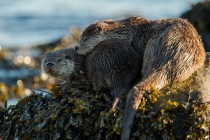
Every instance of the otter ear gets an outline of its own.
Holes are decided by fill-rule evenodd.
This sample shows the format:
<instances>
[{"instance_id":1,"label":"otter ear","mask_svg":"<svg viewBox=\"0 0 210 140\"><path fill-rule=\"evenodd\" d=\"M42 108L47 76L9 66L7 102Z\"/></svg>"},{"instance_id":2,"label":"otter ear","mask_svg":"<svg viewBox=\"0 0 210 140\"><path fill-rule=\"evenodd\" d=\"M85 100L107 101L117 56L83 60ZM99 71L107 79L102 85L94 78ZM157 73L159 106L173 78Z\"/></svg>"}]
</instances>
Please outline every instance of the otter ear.
<instances>
[{"instance_id":1,"label":"otter ear","mask_svg":"<svg viewBox=\"0 0 210 140\"><path fill-rule=\"evenodd\" d=\"M108 26L109 26L109 23L108 22L100 21L101 22L96 22L96 27L95 31L102 32L106 31Z\"/></svg>"},{"instance_id":2,"label":"otter ear","mask_svg":"<svg viewBox=\"0 0 210 140\"><path fill-rule=\"evenodd\" d=\"M102 32L102 27L98 26L96 26L95 31L98 32Z\"/></svg>"}]
</instances>

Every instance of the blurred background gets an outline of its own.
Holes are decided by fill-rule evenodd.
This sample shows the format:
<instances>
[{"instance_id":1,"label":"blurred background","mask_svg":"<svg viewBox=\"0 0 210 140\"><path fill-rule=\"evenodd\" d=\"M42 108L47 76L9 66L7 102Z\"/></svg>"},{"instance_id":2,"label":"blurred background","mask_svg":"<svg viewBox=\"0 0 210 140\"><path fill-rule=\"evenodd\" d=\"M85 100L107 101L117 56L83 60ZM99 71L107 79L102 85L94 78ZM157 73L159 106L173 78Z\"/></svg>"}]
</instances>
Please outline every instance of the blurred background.
<instances>
[{"instance_id":1,"label":"blurred background","mask_svg":"<svg viewBox=\"0 0 210 140\"><path fill-rule=\"evenodd\" d=\"M47 52L62 48L74 46L77 42L83 29L92 23L98 20L109 19L122 19L134 15L143 17L149 19L157 19L169 17L178 17L187 18L196 28L202 36L206 51L210 51L210 1L194 0L131 0L82 0L15 0L0 0L0 69L0 107L7 100L8 105L16 103L18 98L31 94L32 90L39 88L49 88L57 81L41 73L40 64L43 55Z\"/></svg>"}]
</instances>

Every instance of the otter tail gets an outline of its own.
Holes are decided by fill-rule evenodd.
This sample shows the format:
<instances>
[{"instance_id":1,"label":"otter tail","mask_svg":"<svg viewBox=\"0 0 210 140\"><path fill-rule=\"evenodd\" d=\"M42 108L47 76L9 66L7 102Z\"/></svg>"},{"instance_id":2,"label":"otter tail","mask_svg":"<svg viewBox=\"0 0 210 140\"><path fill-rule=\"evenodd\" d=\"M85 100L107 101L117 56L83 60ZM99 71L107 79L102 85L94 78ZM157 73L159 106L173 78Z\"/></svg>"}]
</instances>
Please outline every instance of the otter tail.
<instances>
[{"instance_id":1,"label":"otter tail","mask_svg":"<svg viewBox=\"0 0 210 140\"><path fill-rule=\"evenodd\" d=\"M135 115L138 107L140 105L141 101L142 98L145 93L145 91L141 90L138 91L137 89L133 88L129 93L127 98L126 101L126 105L124 111L122 127L121 140L129 140L130 135L131 131L131 129L134 118Z\"/></svg>"},{"instance_id":2,"label":"otter tail","mask_svg":"<svg viewBox=\"0 0 210 140\"><path fill-rule=\"evenodd\" d=\"M121 140L129 140L130 135L131 131L132 124L137 110L145 93L151 89L151 85L153 85L158 89L162 88L165 85L158 84L154 82L150 83L150 78L146 79L147 80L142 81L132 88L128 94L126 101L126 103L124 111L122 127Z\"/></svg>"}]
</instances>

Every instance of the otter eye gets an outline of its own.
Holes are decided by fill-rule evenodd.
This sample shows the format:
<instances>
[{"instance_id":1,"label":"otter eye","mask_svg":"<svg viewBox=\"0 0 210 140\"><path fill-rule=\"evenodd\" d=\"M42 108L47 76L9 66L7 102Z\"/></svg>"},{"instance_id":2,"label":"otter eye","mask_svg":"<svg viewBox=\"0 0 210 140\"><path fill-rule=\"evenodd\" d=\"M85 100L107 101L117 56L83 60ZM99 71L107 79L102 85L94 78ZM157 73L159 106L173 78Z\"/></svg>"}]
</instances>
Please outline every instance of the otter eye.
<instances>
[{"instance_id":1,"label":"otter eye","mask_svg":"<svg viewBox=\"0 0 210 140\"><path fill-rule=\"evenodd\" d=\"M88 38L86 38L82 41L84 42L87 41Z\"/></svg>"},{"instance_id":2,"label":"otter eye","mask_svg":"<svg viewBox=\"0 0 210 140\"><path fill-rule=\"evenodd\" d=\"M103 28L99 27L96 29L100 32L103 30L101 29Z\"/></svg>"},{"instance_id":3,"label":"otter eye","mask_svg":"<svg viewBox=\"0 0 210 140\"><path fill-rule=\"evenodd\" d=\"M71 59L71 56L67 55L65 55L66 60L67 59Z\"/></svg>"}]
</instances>

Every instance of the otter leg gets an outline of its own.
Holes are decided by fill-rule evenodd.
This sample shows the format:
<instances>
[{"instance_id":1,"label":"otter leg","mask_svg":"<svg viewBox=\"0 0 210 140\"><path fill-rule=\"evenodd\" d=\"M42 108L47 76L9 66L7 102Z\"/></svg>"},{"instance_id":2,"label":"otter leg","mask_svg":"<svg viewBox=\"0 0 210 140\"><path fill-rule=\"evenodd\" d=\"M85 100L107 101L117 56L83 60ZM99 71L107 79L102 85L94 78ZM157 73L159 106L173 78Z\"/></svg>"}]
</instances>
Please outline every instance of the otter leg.
<instances>
[{"instance_id":1,"label":"otter leg","mask_svg":"<svg viewBox=\"0 0 210 140\"><path fill-rule=\"evenodd\" d=\"M132 123L134 119L134 117L136 113L138 106L139 105L144 94L144 91L139 91L138 98L137 96L136 97L137 90L133 88L132 89L129 93L126 100L126 104L123 116L122 130L121 135L121 140L129 140L131 129ZM132 107L132 102L135 102L135 107ZM137 97L138 99L137 101Z\"/></svg>"},{"instance_id":2,"label":"otter leg","mask_svg":"<svg viewBox=\"0 0 210 140\"><path fill-rule=\"evenodd\" d=\"M157 85L162 81L160 80L167 81L162 79L162 78L166 77L166 76L159 74L158 76L158 72L154 72L156 73L153 73L148 77L144 79L141 80L140 83L139 83L132 88L128 94L127 98L126 99L126 103L124 111L122 127L122 131L121 138L123 140L127 140L129 139L132 125L136 112L141 102L142 98L145 94L148 91L152 88L152 84L153 85L158 89L162 88L164 86L155 86ZM161 85L165 85L167 83L165 83ZM154 76L155 75L157 76Z\"/></svg>"},{"instance_id":3,"label":"otter leg","mask_svg":"<svg viewBox=\"0 0 210 140\"><path fill-rule=\"evenodd\" d=\"M113 103L112 104L112 108L116 108L117 104L121 101L122 96L126 93L128 93L130 89L128 88L116 88L112 90L112 94L114 97Z\"/></svg>"},{"instance_id":4,"label":"otter leg","mask_svg":"<svg viewBox=\"0 0 210 140\"><path fill-rule=\"evenodd\" d=\"M121 70L120 74L118 71L120 70L116 69L113 69L112 73L114 73L114 74L110 76L106 76L105 80L108 84L112 89L111 94L114 98L113 102L112 103L112 108L115 108L120 101L121 101L122 97L125 93L127 94L131 88L131 84L134 78L131 78L134 76L130 74L130 71L125 71ZM119 106L123 108L121 105ZM118 68L122 69L121 67ZM116 73L118 74L115 74Z\"/></svg>"}]
</instances>

